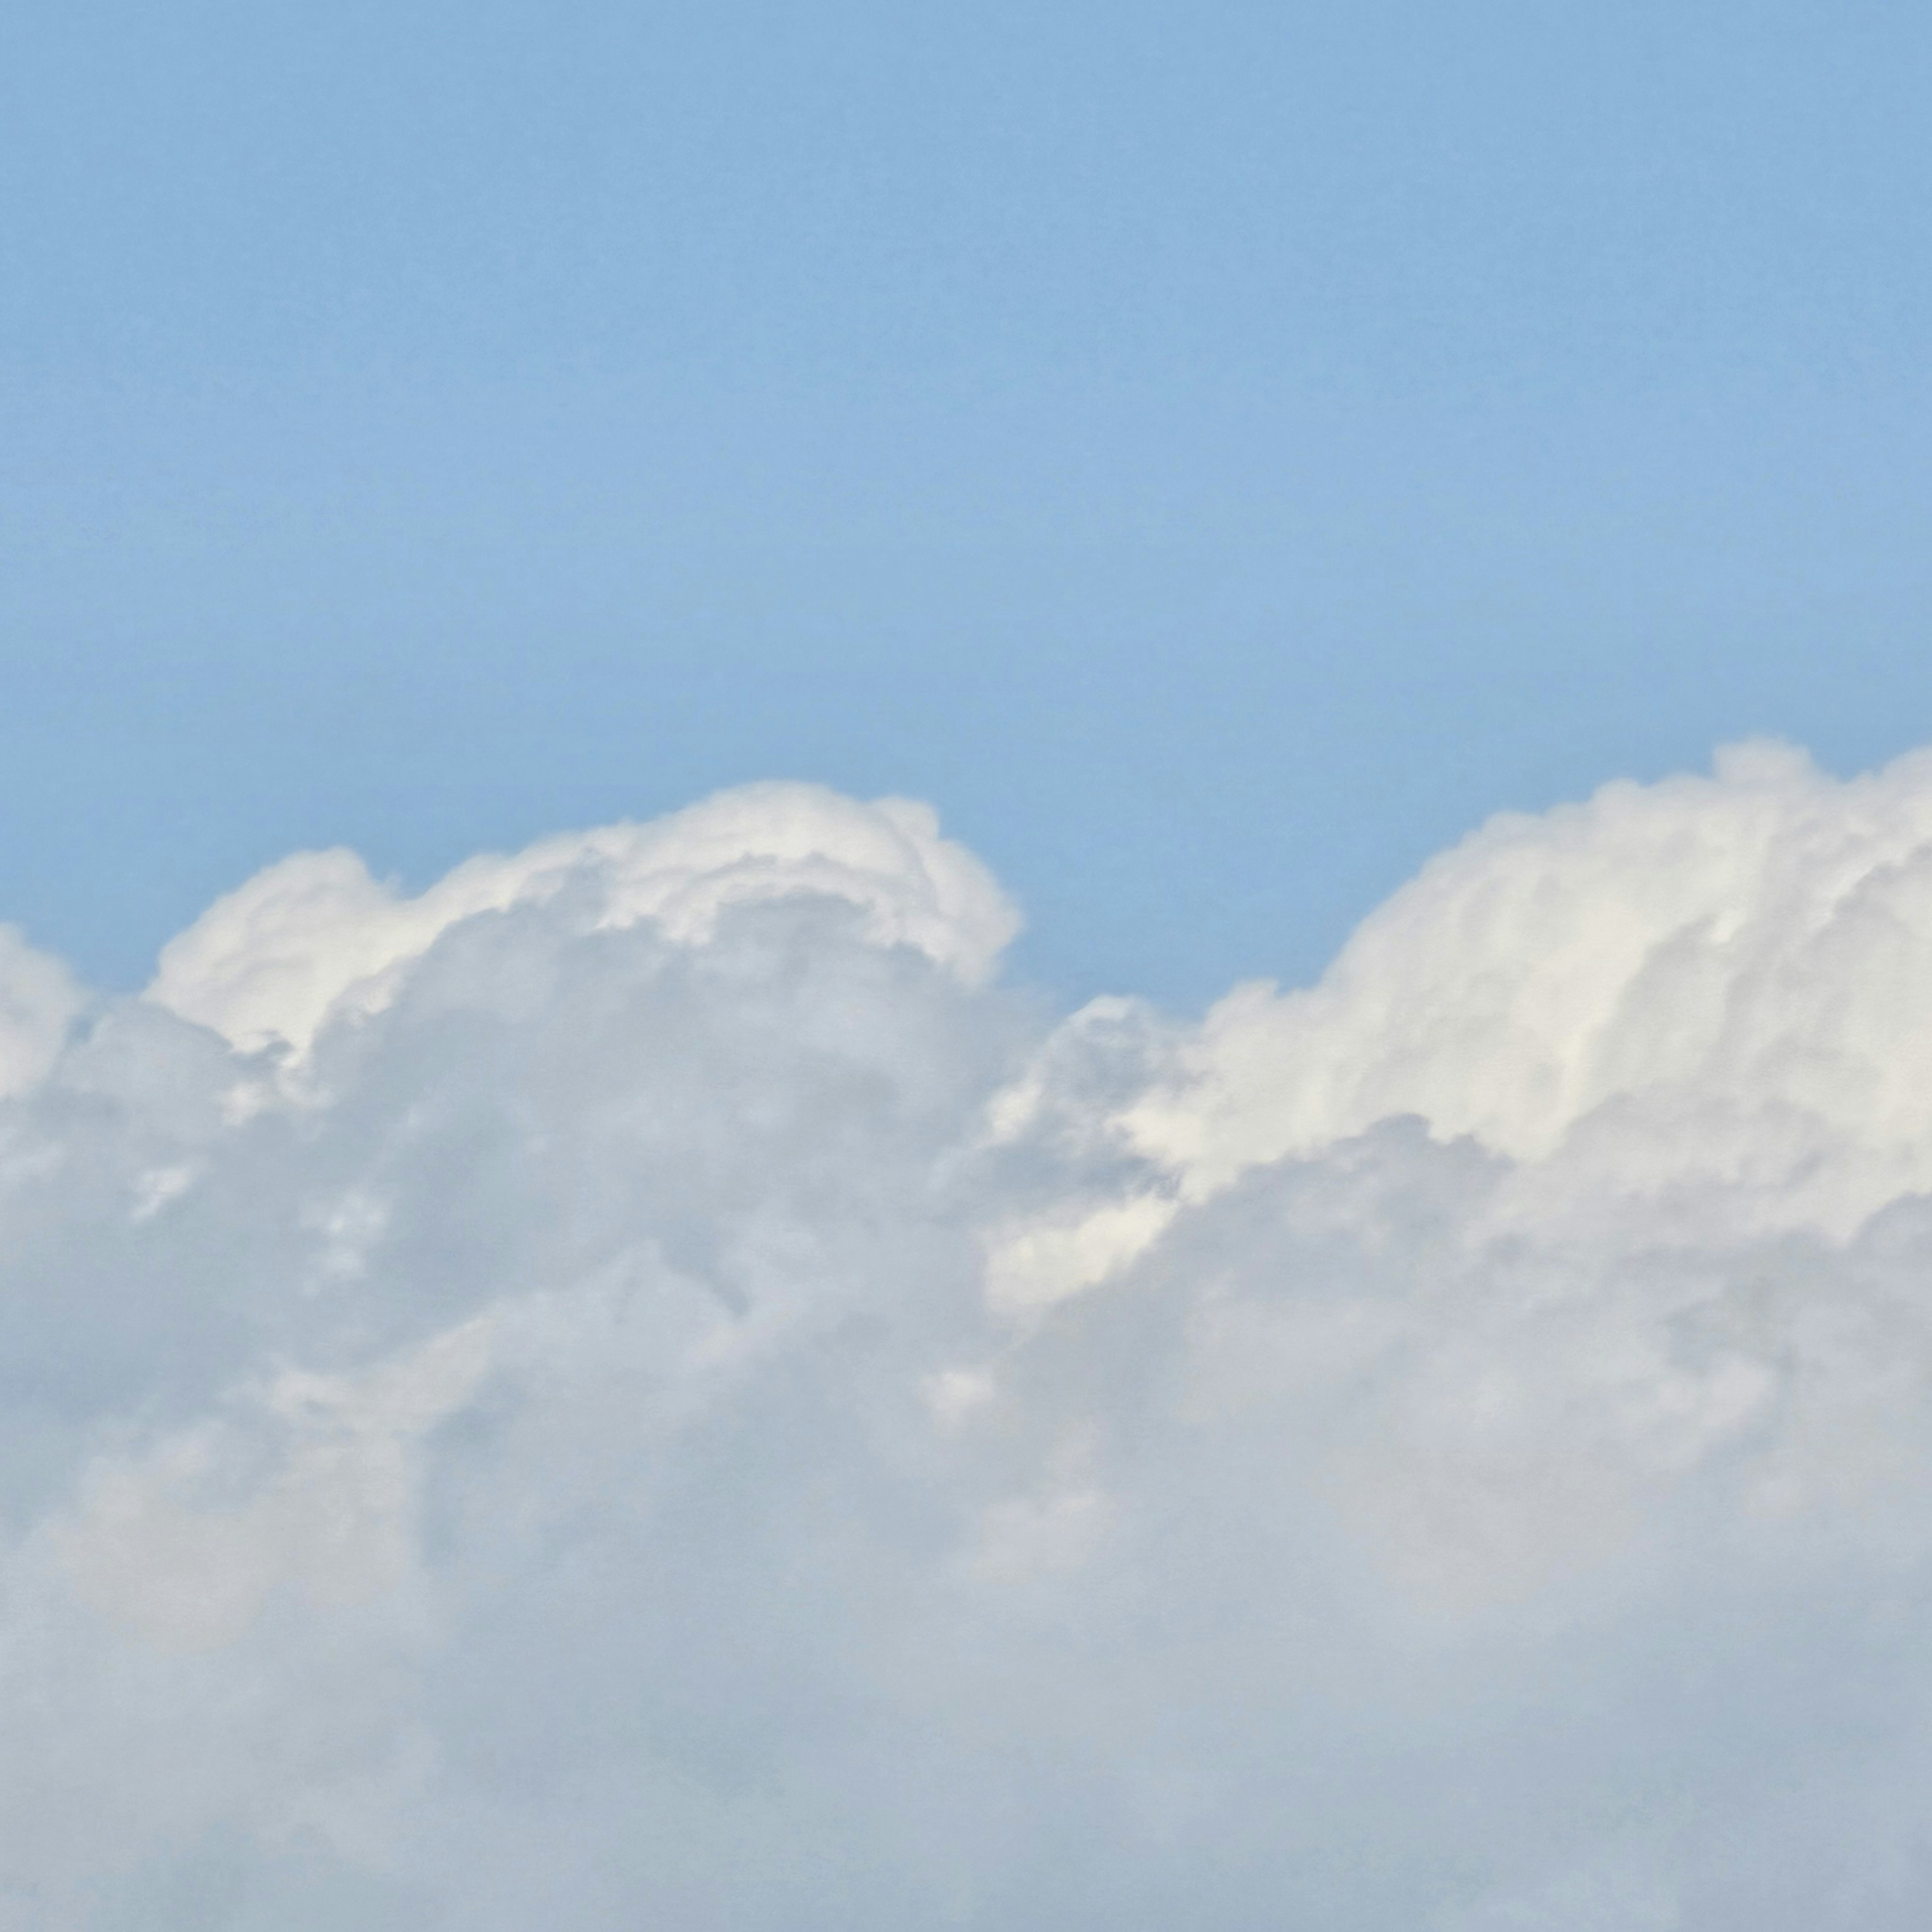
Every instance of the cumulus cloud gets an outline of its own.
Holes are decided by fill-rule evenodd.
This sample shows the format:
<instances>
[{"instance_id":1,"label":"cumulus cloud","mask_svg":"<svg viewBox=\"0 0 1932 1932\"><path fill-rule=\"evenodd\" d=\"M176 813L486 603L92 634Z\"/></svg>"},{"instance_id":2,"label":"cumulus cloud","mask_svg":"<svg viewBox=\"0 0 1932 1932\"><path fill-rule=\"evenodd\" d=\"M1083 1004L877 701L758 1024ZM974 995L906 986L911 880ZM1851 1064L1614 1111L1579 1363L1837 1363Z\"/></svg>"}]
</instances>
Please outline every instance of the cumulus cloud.
<instances>
[{"instance_id":1,"label":"cumulus cloud","mask_svg":"<svg viewBox=\"0 0 1932 1932\"><path fill-rule=\"evenodd\" d=\"M84 1010L84 995L62 963L29 946L16 928L0 925L0 1097L29 1088L45 1075L58 1054L70 1027Z\"/></svg>"},{"instance_id":2,"label":"cumulus cloud","mask_svg":"<svg viewBox=\"0 0 1932 1932\"><path fill-rule=\"evenodd\" d=\"M1017 928L1012 910L985 868L965 849L940 837L930 806L896 798L862 805L817 786L770 782L724 793L656 823L621 824L545 840L516 855L476 857L415 898L372 879L358 855L344 849L298 854L268 868L220 901L165 948L147 998L247 1048L278 1043L304 1052L330 1017L381 1010L414 964L446 930L484 912L559 902L566 921L619 928L649 920L665 935L694 943L709 938L721 909L734 904L808 893L848 902L862 910L867 936L879 944L909 943L974 982L986 976Z\"/></svg>"},{"instance_id":3,"label":"cumulus cloud","mask_svg":"<svg viewBox=\"0 0 1932 1932\"><path fill-rule=\"evenodd\" d=\"M0 1296L9 1339L0 1438L0 1928L1637 1928L1918 1927L1932 1900L1921 1791L1932 1754L1932 758L1844 783L1762 746L1689 777L1485 826L1394 896L1311 988L1238 988L1197 1024L1118 998L1059 1019L994 970L1017 920L993 880L917 806L772 785L466 866L415 898L376 883L351 854L302 854L242 886L168 947L142 999L95 1000L9 934L0 952Z\"/></svg>"}]
</instances>

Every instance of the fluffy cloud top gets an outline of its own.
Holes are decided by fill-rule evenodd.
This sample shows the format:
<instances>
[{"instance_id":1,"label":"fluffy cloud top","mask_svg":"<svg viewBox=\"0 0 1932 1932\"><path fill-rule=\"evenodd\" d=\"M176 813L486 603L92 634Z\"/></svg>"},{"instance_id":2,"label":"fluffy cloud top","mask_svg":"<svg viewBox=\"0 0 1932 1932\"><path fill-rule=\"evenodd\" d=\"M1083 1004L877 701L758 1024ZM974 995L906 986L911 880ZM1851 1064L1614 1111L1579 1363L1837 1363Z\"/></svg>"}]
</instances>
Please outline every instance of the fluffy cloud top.
<instances>
[{"instance_id":1,"label":"fluffy cloud top","mask_svg":"<svg viewBox=\"0 0 1932 1932\"><path fill-rule=\"evenodd\" d=\"M58 964L0 939L0 1303L9 1338L0 1442L0 1928L1917 1928L1932 1905L1922 1789L1932 1755L1932 759L1839 784L1787 751L1748 747L1688 778L1486 826L1394 897L1311 989L1238 988L1198 1024L1111 999L1054 1023L992 975L1014 914L924 807L774 785L469 865L411 899L335 853L272 867L170 944L145 998L87 1001Z\"/></svg>"},{"instance_id":2,"label":"fluffy cloud top","mask_svg":"<svg viewBox=\"0 0 1932 1932\"><path fill-rule=\"evenodd\" d=\"M331 1017L379 1011L442 932L481 914L524 904L554 904L574 927L622 928L648 920L665 936L693 944L708 939L726 906L806 893L848 902L863 911L866 935L878 944L909 943L974 983L985 978L1018 927L1016 917L988 871L964 848L940 838L931 807L898 798L861 804L814 785L770 783L737 788L650 824L625 824L545 840L513 856L478 856L413 898L372 879L358 855L343 849L292 856L227 896L164 949L148 1000L208 1027L242 1048L280 1043L304 1053Z\"/></svg>"}]
</instances>

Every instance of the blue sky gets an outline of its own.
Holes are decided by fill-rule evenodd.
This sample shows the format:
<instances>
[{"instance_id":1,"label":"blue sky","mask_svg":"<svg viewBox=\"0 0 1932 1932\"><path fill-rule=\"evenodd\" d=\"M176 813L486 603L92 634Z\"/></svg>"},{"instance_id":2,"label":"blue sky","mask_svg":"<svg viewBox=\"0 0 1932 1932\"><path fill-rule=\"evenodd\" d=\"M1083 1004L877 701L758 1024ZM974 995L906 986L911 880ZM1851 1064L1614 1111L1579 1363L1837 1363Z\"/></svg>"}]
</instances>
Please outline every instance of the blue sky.
<instances>
[{"instance_id":1,"label":"blue sky","mask_svg":"<svg viewBox=\"0 0 1932 1932\"><path fill-rule=\"evenodd\" d=\"M0 62L1 913L108 985L139 984L158 944L220 891L291 848L347 842L406 881L552 828L664 811L719 786L770 775L930 797L1028 909L1018 967L1070 998L1111 986L1194 1004L1244 974L1305 977L1418 862L1486 815L1703 761L1716 740L1775 731L1851 770L1932 736L1925 650L1932 440L1927 377L1932 20L1908 5L1036 6L125 5L18 8Z\"/></svg>"}]
</instances>

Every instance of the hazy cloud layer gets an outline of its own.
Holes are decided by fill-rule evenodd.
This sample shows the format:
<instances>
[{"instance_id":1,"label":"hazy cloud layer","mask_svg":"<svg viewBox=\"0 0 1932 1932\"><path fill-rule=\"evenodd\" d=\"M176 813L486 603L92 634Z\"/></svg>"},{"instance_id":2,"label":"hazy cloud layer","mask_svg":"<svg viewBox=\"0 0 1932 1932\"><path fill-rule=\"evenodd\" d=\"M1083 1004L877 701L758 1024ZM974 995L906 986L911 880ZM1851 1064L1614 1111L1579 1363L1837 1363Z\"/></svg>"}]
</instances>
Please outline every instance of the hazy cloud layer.
<instances>
[{"instance_id":1,"label":"hazy cloud layer","mask_svg":"<svg viewBox=\"0 0 1932 1932\"><path fill-rule=\"evenodd\" d=\"M467 866L412 899L338 852L291 858L221 902L169 948L143 1000L93 1001L10 933L0 938L0 1289L9 1336L0 1432L0 1927L903 1932L914 1926L1489 1932L1918 1928L1932 1906L1932 759L1841 784L1776 748L1744 748L1688 778L1483 829L1369 920L1318 987L1238 988L1197 1025L1118 999L1060 1020L992 974L1016 920L990 877L917 806L772 785Z\"/></svg>"}]
</instances>

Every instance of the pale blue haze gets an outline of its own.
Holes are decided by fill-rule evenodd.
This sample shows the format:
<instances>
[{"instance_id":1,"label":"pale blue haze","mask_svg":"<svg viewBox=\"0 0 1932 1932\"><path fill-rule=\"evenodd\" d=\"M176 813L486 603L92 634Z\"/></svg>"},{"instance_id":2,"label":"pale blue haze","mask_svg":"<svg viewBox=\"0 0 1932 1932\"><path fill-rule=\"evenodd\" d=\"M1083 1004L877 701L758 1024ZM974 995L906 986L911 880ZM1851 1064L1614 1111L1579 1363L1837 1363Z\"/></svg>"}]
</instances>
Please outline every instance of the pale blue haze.
<instances>
[{"instance_id":1,"label":"pale blue haze","mask_svg":"<svg viewBox=\"0 0 1932 1932\"><path fill-rule=\"evenodd\" d=\"M1716 740L1773 731L1846 770L1930 738L1932 14L1909 4L1150 5L230 4L26 0L0 40L0 912L107 984L138 984L158 943L221 890L290 848L346 842L412 881L474 850L776 775L929 796L1028 908L1019 968L1071 998L1107 986L1196 1003L1245 974L1302 976L1418 862L1486 814L1704 760Z\"/></svg>"}]
</instances>

